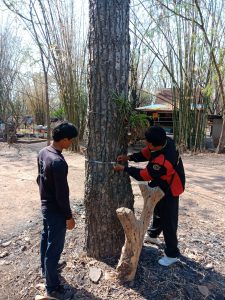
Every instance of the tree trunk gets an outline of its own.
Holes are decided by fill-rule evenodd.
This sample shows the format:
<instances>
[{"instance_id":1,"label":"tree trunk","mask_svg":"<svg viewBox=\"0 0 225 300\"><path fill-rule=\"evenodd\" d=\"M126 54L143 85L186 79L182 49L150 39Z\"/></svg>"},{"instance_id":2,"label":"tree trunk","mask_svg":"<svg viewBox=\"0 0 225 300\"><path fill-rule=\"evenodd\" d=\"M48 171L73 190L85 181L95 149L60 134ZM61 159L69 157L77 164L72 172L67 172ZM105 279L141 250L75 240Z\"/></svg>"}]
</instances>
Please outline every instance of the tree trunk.
<instances>
[{"instance_id":1,"label":"tree trunk","mask_svg":"<svg viewBox=\"0 0 225 300\"><path fill-rule=\"evenodd\" d=\"M154 188L150 188L145 184L141 184L139 185L144 201L144 205L140 219L137 220L133 212L130 210L124 207L117 209L117 214L123 226L125 232L126 238L124 246L123 245L121 256L117 267L118 277L120 279L123 281L131 281L134 279L143 243L145 233L149 225L150 219L153 213L154 208L160 199L164 196L164 192L158 187Z\"/></svg>"},{"instance_id":2,"label":"tree trunk","mask_svg":"<svg viewBox=\"0 0 225 300\"><path fill-rule=\"evenodd\" d=\"M89 0L89 7L90 22L89 35L89 103L88 126L89 135L88 140L86 168L85 202L86 210L86 238L87 254L96 258L101 258L114 256L119 254L124 241L124 235L122 227L116 215L116 209L123 206L133 209L133 196L129 176L125 173L115 173L113 170L113 164L118 154L127 152L127 130L123 119L119 118L119 113L115 98L121 96L127 99L128 89L129 49L130 44L129 37L129 0L118 1L110 0Z\"/></svg>"},{"instance_id":3,"label":"tree trunk","mask_svg":"<svg viewBox=\"0 0 225 300\"><path fill-rule=\"evenodd\" d=\"M49 96L48 76L48 66L46 69L45 65L44 60L43 58L43 64L44 78L45 86L44 84L45 94L45 98L46 116L47 134L47 145L50 145L51 141L51 128L50 113Z\"/></svg>"}]
</instances>

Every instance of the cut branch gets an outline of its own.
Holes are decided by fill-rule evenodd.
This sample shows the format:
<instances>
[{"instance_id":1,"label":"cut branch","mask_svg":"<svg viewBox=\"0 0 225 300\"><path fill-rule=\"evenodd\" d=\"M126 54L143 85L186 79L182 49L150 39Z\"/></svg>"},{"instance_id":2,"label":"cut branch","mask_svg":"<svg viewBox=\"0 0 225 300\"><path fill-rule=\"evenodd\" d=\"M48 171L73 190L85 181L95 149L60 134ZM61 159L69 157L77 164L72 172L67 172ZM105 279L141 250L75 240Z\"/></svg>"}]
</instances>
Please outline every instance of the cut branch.
<instances>
[{"instance_id":1,"label":"cut branch","mask_svg":"<svg viewBox=\"0 0 225 300\"><path fill-rule=\"evenodd\" d=\"M125 234L125 243L122 249L121 256L119 262L117 266L118 278L124 281L131 281L134 279L140 254L142 247L143 243L144 235L147 229L155 206L158 202L164 195L164 193L159 187L151 188L145 184L139 184L140 189L144 200L144 205L142 213L140 219L136 219L135 215L130 209L122 207L116 210L119 219L123 227Z\"/></svg>"}]
</instances>

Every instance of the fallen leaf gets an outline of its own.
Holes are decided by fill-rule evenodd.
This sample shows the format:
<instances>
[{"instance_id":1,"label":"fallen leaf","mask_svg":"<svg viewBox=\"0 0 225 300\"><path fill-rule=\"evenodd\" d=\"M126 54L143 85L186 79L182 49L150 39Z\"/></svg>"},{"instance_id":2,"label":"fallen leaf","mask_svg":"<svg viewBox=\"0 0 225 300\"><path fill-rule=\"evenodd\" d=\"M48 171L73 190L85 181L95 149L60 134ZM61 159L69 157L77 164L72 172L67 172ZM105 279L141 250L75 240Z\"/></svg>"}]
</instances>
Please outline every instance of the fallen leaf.
<instances>
[{"instance_id":1,"label":"fallen leaf","mask_svg":"<svg viewBox=\"0 0 225 300\"><path fill-rule=\"evenodd\" d=\"M50 298L46 296L38 295L36 295L35 298L35 300L49 300Z\"/></svg>"},{"instance_id":2,"label":"fallen leaf","mask_svg":"<svg viewBox=\"0 0 225 300\"><path fill-rule=\"evenodd\" d=\"M45 291L45 284L41 283L37 284L35 287L38 289Z\"/></svg>"},{"instance_id":3,"label":"fallen leaf","mask_svg":"<svg viewBox=\"0 0 225 300\"><path fill-rule=\"evenodd\" d=\"M117 276L117 273L115 272L106 271L104 275L105 279L105 280L110 281L112 281L116 280Z\"/></svg>"},{"instance_id":4,"label":"fallen leaf","mask_svg":"<svg viewBox=\"0 0 225 300\"><path fill-rule=\"evenodd\" d=\"M212 263L208 263L205 267L206 269L210 269L213 268L213 264Z\"/></svg>"},{"instance_id":5,"label":"fallen leaf","mask_svg":"<svg viewBox=\"0 0 225 300\"><path fill-rule=\"evenodd\" d=\"M97 262L97 260L91 260L89 263L90 266L92 266L96 264Z\"/></svg>"},{"instance_id":6,"label":"fallen leaf","mask_svg":"<svg viewBox=\"0 0 225 300\"><path fill-rule=\"evenodd\" d=\"M5 242L1 244L2 247L6 247L10 245L11 243L11 241L7 241L9 242Z\"/></svg>"},{"instance_id":7,"label":"fallen leaf","mask_svg":"<svg viewBox=\"0 0 225 300\"><path fill-rule=\"evenodd\" d=\"M10 254L6 251L5 251L1 253L0 254L0 258L3 258L9 255Z\"/></svg>"}]
</instances>

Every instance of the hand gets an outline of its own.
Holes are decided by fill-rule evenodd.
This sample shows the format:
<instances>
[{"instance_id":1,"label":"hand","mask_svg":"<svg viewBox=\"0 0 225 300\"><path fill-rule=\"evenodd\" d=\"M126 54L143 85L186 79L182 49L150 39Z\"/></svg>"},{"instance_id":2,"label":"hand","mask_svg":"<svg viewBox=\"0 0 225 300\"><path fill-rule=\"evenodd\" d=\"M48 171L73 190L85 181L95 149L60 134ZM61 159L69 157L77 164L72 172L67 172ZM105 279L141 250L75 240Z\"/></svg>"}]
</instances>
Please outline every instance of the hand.
<instances>
[{"instance_id":1,"label":"hand","mask_svg":"<svg viewBox=\"0 0 225 300\"><path fill-rule=\"evenodd\" d=\"M126 155L120 155L117 157L117 161L120 162L127 162L128 161L130 157Z\"/></svg>"},{"instance_id":2,"label":"hand","mask_svg":"<svg viewBox=\"0 0 225 300\"><path fill-rule=\"evenodd\" d=\"M114 165L113 169L114 167L114 171L123 171L125 167L123 165L117 164L115 165Z\"/></svg>"},{"instance_id":3,"label":"hand","mask_svg":"<svg viewBox=\"0 0 225 300\"><path fill-rule=\"evenodd\" d=\"M75 226L75 220L72 218L68 220L66 220L66 227L68 230L72 230Z\"/></svg>"}]
</instances>

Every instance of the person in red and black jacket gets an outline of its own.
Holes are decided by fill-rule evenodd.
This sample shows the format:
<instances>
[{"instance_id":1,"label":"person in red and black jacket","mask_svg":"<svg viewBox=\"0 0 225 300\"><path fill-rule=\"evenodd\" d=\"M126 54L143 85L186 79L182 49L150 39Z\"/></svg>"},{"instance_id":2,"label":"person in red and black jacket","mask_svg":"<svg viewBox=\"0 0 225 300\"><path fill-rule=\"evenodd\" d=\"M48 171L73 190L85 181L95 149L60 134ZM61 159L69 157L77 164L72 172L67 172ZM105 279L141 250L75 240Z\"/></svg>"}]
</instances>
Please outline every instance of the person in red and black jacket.
<instances>
[{"instance_id":1,"label":"person in red and black jacket","mask_svg":"<svg viewBox=\"0 0 225 300\"><path fill-rule=\"evenodd\" d=\"M148 161L147 166L143 169L118 164L114 166L114 171L124 171L138 181L148 181L150 187L154 187L159 186L164 191L165 195L157 204L154 211L152 224L145 236L145 242L150 242L156 244L160 244L161 242L158 237L162 231L165 242L165 256L159 260L159 265L168 266L178 261L179 253L177 235L178 218L179 196L183 193L185 186L185 174L182 160L173 140L165 135L167 134L162 127L153 126L148 128L145 133L146 143L146 147L139 152L131 155L120 155L116 158L118 162L125 162L129 161L140 162Z\"/></svg>"}]
</instances>

